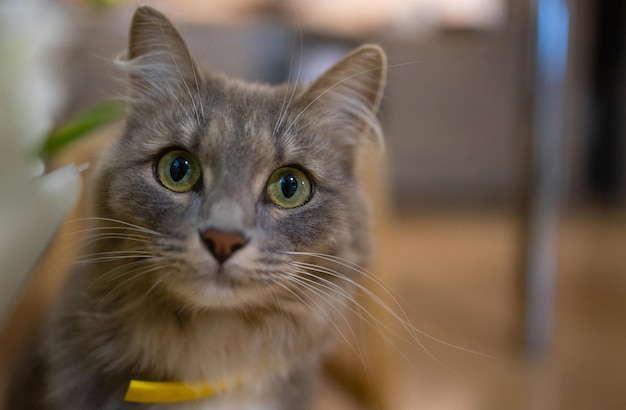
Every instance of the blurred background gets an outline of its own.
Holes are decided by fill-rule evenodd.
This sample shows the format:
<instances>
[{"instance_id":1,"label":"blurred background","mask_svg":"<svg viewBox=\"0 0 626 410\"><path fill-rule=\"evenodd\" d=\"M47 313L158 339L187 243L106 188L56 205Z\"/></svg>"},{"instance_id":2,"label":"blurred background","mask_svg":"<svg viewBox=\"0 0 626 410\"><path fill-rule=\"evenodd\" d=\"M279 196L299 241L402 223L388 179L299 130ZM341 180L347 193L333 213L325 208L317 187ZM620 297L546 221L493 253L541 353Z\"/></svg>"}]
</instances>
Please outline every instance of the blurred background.
<instances>
[{"instance_id":1,"label":"blurred background","mask_svg":"<svg viewBox=\"0 0 626 410\"><path fill-rule=\"evenodd\" d=\"M389 57L389 80L380 116L386 136L385 158L370 150L364 153L362 175L374 204L377 250L371 271L392 291L398 303L379 287L369 284L399 314L404 310L419 333L420 343L408 343L410 333L371 298L361 302L392 329L356 324L358 338L329 358L316 409L626 409L626 161L626 2L607 0L158 0L144 1L71 0L46 2L65 14L63 45L52 58L64 96L53 116L58 125L98 103L124 95L124 77L111 61L124 50L131 14L140 3L159 8L180 28L195 58L204 66L245 80L267 82L310 81L358 44L373 42L383 46ZM64 276L63 268L43 269L71 254L79 239L66 236L51 246L0 336L1 384L6 382L8 367L47 309ZM105 130L69 146L46 160L49 168L92 160L116 132Z\"/></svg>"}]
</instances>

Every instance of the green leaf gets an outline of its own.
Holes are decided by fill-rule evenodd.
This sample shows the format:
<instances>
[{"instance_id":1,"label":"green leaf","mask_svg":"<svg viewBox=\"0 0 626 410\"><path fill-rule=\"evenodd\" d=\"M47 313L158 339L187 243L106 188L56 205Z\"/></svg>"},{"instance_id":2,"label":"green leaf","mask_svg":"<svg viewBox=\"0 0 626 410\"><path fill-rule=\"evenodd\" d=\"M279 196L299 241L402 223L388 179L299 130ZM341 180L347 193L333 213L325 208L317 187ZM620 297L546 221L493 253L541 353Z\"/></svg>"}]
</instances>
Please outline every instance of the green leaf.
<instances>
[{"instance_id":1,"label":"green leaf","mask_svg":"<svg viewBox=\"0 0 626 410\"><path fill-rule=\"evenodd\" d=\"M40 156L47 157L53 155L70 143L79 139L93 132L99 128L122 118L123 111L123 107L120 103L114 102L104 102L79 114L65 123L52 130L48 135L43 146L40 151Z\"/></svg>"},{"instance_id":2,"label":"green leaf","mask_svg":"<svg viewBox=\"0 0 626 410\"><path fill-rule=\"evenodd\" d=\"M86 3L92 6L102 8L112 6L116 4L121 3L121 0L87 0Z\"/></svg>"}]
</instances>

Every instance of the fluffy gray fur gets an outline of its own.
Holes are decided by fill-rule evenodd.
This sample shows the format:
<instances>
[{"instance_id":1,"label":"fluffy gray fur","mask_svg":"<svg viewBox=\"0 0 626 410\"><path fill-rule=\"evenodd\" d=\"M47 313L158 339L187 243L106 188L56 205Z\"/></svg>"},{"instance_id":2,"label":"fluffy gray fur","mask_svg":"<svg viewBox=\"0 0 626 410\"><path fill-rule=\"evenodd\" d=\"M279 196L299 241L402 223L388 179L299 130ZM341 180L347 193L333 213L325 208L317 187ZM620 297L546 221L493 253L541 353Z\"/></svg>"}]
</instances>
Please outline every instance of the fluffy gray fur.
<instances>
[{"instance_id":1,"label":"fluffy gray fur","mask_svg":"<svg viewBox=\"0 0 626 410\"><path fill-rule=\"evenodd\" d=\"M124 133L103 156L93 178L90 199L93 218L92 237L43 332L31 364L29 395L14 394L10 409L304 409L313 388L319 356L328 344L333 326L350 295L353 270L341 258L361 265L366 263L369 247L367 206L354 174L356 150L369 135L381 135L376 113L384 85L386 60L380 47L370 45L357 48L308 88L246 84L198 69L178 32L164 16L150 7L140 7L133 17L128 55L121 63L129 71L131 103ZM170 405L125 403L123 397L130 379L194 382L241 376L244 382L215 397ZM203 174L196 189L182 194L166 189L155 176L154 165L163 151L173 147L189 150L201 164ZM301 167L314 183L314 193L305 205L285 210L268 201L266 184L273 171L286 165ZM204 246L198 233L209 228L243 232L249 243L220 266Z\"/></svg>"}]
</instances>

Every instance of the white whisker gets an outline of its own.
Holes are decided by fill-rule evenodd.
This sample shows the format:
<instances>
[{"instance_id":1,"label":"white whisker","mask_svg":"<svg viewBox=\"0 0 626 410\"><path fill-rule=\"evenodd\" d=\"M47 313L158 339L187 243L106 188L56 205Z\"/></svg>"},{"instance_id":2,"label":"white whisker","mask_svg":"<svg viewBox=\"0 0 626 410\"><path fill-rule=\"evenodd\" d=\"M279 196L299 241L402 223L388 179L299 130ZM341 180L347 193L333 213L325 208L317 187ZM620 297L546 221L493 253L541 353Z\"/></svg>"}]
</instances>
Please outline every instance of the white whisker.
<instances>
[{"instance_id":1,"label":"white whisker","mask_svg":"<svg viewBox=\"0 0 626 410\"><path fill-rule=\"evenodd\" d=\"M154 245L154 242L138 235L118 234L113 234L105 233L107 234L91 235L86 241L81 244L82 247L85 248L92 244L96 242L103 241L114 240L125 241L129 241L135 243L139 243L151 245Z\"/></svg>"},{"instance_id":2,"label":"white whisker","mask_svg":"<svg viewBox=\"0 0 626 410\"><path fill-rule=\"evenodd\" d=\"M343 332L322 306L318 302L305 292L301 293L305 297L319 309L316 311L322 314L334 328L354 353L359 357L362 362L364 362L363 356L360 347L355 349ZM321 294L296 276L291 275L283 278L288 281L299 285L312 292L322 299L326 304L338 313L347 325L358 347L358 341L348 321L338 308L331 303Z\"/></svg>"},{"instance_id":3,"label":"white whisker","mask_svg":"<svg viewBox=\"0 0 626 410\"><path fill-rule=\"evenodd\" d=\"M361 291L395 319L429 355L431 355L419 339L418 334L445 346L458 350L491 359L498 360L497 357L453 344L445 341L429 334L415 327L410 321L405 311L394 295L383 282L377 279L370 273L350 261L343 262L331 259L330 255L302 252L297 253L298 254L318 257L338 264L352 270L369 278L387 294L392 299L394 304L400 311L401 316L397 313L377 295L369 289L357 282L327 267L303 262L291 262L298 266L321 273L325 273L343 280L351 284Z\"/></svg>"},{"instance_id":4,"label":"white whisker","mask_svg":"<svg viewBox=\"0 0 626 410\"><path fill-rule=\"evenodd\" d=\"M100 275L94 282L90 284L89 289L94 288L101 280L105 280L106 282L110 282L120 277L125 276L131 273L144 268L146 266L141 266L138 268L133 269L129 271L124 271L119 274L113 275L114 272L121 270L126 269L132 266L151 263L154 261L154 258L145 258L136 261L130 262L124 264L111 269L108 271Z\"/></svg>"},{"instance_id":5,"label":"white whisker","mask_svg":"<svg viewBox=\"0 0 626 410\"><path fill-rule=\"evenodd\" d=\"M130 282L153 272L163 269L164 265L158 265L156 266L149 266L139 273L135 274L129 278L119 283L110 290L107 294L103 296L97 304L95 309L100 309L103 304L107 302L107 298L115 294L117 290Z\"/></svg>"},{"instance_id":6,"label":"white whisker","mask_svg":"<svg viewBox=\"0 0 626 410\"><path fill-rule=\"evenodd\" d=\"M65 223L72 223L86 221L100 221L116 223L130 227L138 230L145 233L149 233L158 236L162 236L162 234L156 231L137 225L124 221L118 219L103 217L86 217L82 218L78 218L69 220ZM108 228L107 226L102 228ZM95 227L91 229L96 229Z\"/></svg>"},{"instance_id":7,"label":"white whisker","mask_svg":"<svg viewBox=\"0 0 626 410\"><path fill-rule=\"evenodd\" d=\"M434 357L430 353L419 341L416 342L406 338L394 330L380 319L376 317L352 297L348 297L347 300L353 303L359 310L354 310L347 301L335 298L332 298L343 305L342 306L359 317L365 323L378 330L380 336L384 339L386 343L390 345L401 354L401 350L383 330L385 330L399 339L410 344L415 344L415 343L434 359L439 364L447 368L447 366L439 361ZM324 286L313 280L300 277L301 280L307 280L307 282L314 283L318 286L322 286L326 289L333 291L342 295L345 295L347 291L343 289L338 285L330 281L324 280L333 286ZM295 268L298 273L312 277L316 279L324 279L303 269ZM366 317L363 316L364 313Z\"/></svg>"},{"instance_id":8,"label":"white whisker","mask_svg":"<svg viewBox=\"0 0 626 410\"><path fill-rule=\"evenodd\" d=\"M283 101L283 105L281 108L280 114L273 131L272 136L275 137L278 130L284 122L296 92L300 79L303 60L303 36L300 18L296 7L294 4L294 10L297 20L299 30L300 50L300 54L297 75L290 95L286 105L285 102L287 94L285 94ZM291 79L291 75L293 59L293 42L291 52L287 85L287 93L289 90L289 84Z\"/></svg>"}]
</instances>

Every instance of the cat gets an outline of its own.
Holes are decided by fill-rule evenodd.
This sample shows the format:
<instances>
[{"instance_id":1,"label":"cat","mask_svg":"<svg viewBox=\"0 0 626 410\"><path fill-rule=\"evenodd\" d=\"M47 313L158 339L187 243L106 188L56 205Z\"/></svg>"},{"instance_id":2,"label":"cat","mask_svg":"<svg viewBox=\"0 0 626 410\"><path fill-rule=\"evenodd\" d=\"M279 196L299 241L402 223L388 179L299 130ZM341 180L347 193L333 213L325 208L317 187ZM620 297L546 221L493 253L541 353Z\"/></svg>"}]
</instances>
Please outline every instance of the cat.
<instances>
[{"instance_id":1,"label":"cat","mask_svg":"<svg viewBox=\"0 0 626 410\"><path fill-rule=\"evenodd\" d=\"M38 410L133 409L245 409L265 410L306 409L313 393L321 355L329 348L337 318L348 300L357 276L354 266L366 264L371 247L367 202L354 174L358 148L371 138L382 138L377 114L386 78L384 52L377 45L363 45L347 55L310 86L247 84L212 72L200 71L177 29L159 12L145 5L136 10L131 24L128 53L121 63L129 74L129 107L123 133L102 156L95 168L90 196L90 238L42 332L30 363L28 394L14 394L9 408ZM214 392L192 400L164 403L128 399L130 380L179 383L198 390L196 383L208 384Z\"/></svg>"}]
</instances>

